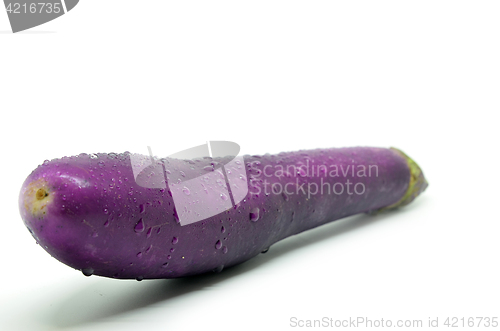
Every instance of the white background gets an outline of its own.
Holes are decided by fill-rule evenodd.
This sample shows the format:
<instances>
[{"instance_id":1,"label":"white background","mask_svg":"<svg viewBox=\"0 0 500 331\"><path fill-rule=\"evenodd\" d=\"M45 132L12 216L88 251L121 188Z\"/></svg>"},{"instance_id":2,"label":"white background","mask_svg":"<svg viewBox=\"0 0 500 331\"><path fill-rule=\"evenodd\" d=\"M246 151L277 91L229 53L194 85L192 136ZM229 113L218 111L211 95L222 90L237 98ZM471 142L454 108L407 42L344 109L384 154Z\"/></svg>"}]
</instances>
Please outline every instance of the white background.
<instances>
[{"instance_id":1,"label":"white background","mask_svg":"<svg viewBox=\"0 0 500 331\"><path fill-rule=\"evenodd\" d=\"M1 170L4 177L0 198L2 210L0 294L0 330L292 330L290 318L306 319L366 317L375 320L421 319L438 318L441 326L446 317L500 317L498 180L498 113L500 105L500 3L494 1L174 1L82 0L78 6L61 18L19 34L12 34L5 11L0 10L0 48ZM16 199L25 176L45 160L80 153L137 151L145 153L149 144L157 154L168 155L209 140L229 140L239 143L244 154L260 154L303 149L357 146L400 147L420 164L431 186L416 202L399 211L375 217L360 214L282 241L253 260L218 274L178 280L123 281L94 277L87 278L49 256L30 236L19 215Z\"/></svg>"}]
</instances>

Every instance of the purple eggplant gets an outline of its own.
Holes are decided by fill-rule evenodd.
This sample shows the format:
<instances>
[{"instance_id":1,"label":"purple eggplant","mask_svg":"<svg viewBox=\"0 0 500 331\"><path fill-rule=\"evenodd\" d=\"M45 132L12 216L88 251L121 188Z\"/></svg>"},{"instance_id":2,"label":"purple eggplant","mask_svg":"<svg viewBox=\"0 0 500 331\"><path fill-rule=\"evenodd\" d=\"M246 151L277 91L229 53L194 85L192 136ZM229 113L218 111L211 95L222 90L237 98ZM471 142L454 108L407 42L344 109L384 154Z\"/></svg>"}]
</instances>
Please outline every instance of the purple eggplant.
<instances>
[{"instance_id":1,"label":"purple eggplant","mask_svg":"<svg viewBox=\"0 0 500 331\"><path fill-rule=\"evenodd\" d=\"M25 181L20 192L19 207L24 223L37 242L53 257L88 276L93 275L123 279L144 279L175 278L216 271L244 262L266 250L276 242L304 231L341 218L360 213L377 213L398 208L409 203L428 186L421 170L415 162L399 150L392 148L355 147L310 150L259 156L243 156L236 163L232 157L204 158L185 160L170 158L152 158L150 164L138 173L133 168L135 155L128 152L120 154L85 154L46 161L32 172Z\"/></svg>"}]
</instances>

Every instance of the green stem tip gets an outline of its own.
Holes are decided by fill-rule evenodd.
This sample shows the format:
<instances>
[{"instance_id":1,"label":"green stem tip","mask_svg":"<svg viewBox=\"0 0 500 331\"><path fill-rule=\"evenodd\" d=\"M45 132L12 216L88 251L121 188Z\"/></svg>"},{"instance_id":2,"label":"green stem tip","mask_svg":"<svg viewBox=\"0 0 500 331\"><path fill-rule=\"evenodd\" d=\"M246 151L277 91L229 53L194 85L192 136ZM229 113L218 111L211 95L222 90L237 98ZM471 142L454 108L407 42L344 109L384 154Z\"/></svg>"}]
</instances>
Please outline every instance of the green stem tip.
<instances>
[{"instance_id":1,"label":"green stem tip","mask_svg":"<svg viewBox=\"0 0 500 331\"><path fill-rule=\"evenodd\" d=\"M370 214L376 214L401 207L406 205L413 201L413 200L427 188L428 184L427 180L425 178L421 169L416 162L400 150L393 147L391 149L403 157L407 162L410 172L410 180L408 188L406 192L400 200L393 204L379 209Z\"/></svg>"}]
</instances>

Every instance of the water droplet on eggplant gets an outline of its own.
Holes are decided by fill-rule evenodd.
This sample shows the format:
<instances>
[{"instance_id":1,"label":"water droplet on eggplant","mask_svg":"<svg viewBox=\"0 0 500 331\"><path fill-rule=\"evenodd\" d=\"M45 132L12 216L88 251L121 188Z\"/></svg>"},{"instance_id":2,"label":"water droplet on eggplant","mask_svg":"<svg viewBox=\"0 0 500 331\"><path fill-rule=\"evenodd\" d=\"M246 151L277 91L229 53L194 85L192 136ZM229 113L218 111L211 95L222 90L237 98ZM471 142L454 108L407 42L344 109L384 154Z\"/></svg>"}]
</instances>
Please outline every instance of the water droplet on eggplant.
<instances>
[{"instance_id":1,"label":"water droplet on eggplant","mask_svg":"<svg viewBox=\"0 0 500 331\"><path fill-rule=\"evenodd\" d=\"M136 233L140 233L144 231L145 227L142 217L137 223L134 228L134 229Z\"/></svg>"},{"instance_id":2,"label":"water droplet on eggplant","mask_svg":"<svg viewBox=\"0 0 500 331\"><path fill-rule=\"evenodd\" d=\"M260 215L260 210L257 206L250 211L249 217L250 216L250 221L257 222L259 219Z\"/></svg>"},{"instance_id":3,"label":"water droplet on eggplant","mask_svg":"<svg viewBox=\"0 0 500 331\"><path fill-rule=\"evenodd\" d=\"M84 268L81 270L83 274L84 275L88 277L92 275L93 275L94 271L94 269L90 268Z\"/></svg>"},{"instance_id":4,"label":"water droplet on eggplant","mask_svg":"<svg viewBox=\"0 0 500 331\"><path fill-rule=\"evenodd\" d=\"M213 269L212 271L215 273L219 273L223 270L224 266L225 265L222 265L218 266L219 267Z\"/></svg>"}]
</instances>

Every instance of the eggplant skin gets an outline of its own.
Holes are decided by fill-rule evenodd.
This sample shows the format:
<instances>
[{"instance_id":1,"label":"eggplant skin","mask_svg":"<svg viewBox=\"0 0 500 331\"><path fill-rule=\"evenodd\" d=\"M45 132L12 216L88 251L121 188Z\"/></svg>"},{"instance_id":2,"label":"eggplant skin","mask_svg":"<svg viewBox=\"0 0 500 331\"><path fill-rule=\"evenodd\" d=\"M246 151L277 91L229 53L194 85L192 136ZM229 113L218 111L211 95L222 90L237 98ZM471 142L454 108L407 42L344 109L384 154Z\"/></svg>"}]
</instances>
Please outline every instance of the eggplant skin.
<instances>
[{"instance_id":1,"label":"eggplant skin","mask_svg":"<svg viewBox=\"0 0 500 331\"><path fill-rule=\"evenodd\" d=\"M141 172L152 178L149 187L138 185L131 164L132 153L85 154L46 161L29 175L22 186L19 199L19 208L24 223L37 242L53 257L85 274L124 279L152 279L181 277L221 270L248 260L284 238L341 218L360 213L372 213L396 208L410 202L428 186L419 167L408 157L396 149L364 147L309 150L258 156L243 156L244 162L229 169L220 167L230 162L232 158L205 158L193 160L163 159L155 158L151 169ZM176 210L172 190L182 190L183 177L203 179L207 171L233 171L230 179L220 185L248 185L248 192L244 199L227 207L224 197L210 183L203 187L211 206L220 206L221 213L187 225L181 225L179 214L187 211ZM196 203L198 191L186 197ZM164 169L160 177L158 169Z\"/></svg>"}]
</instances>

